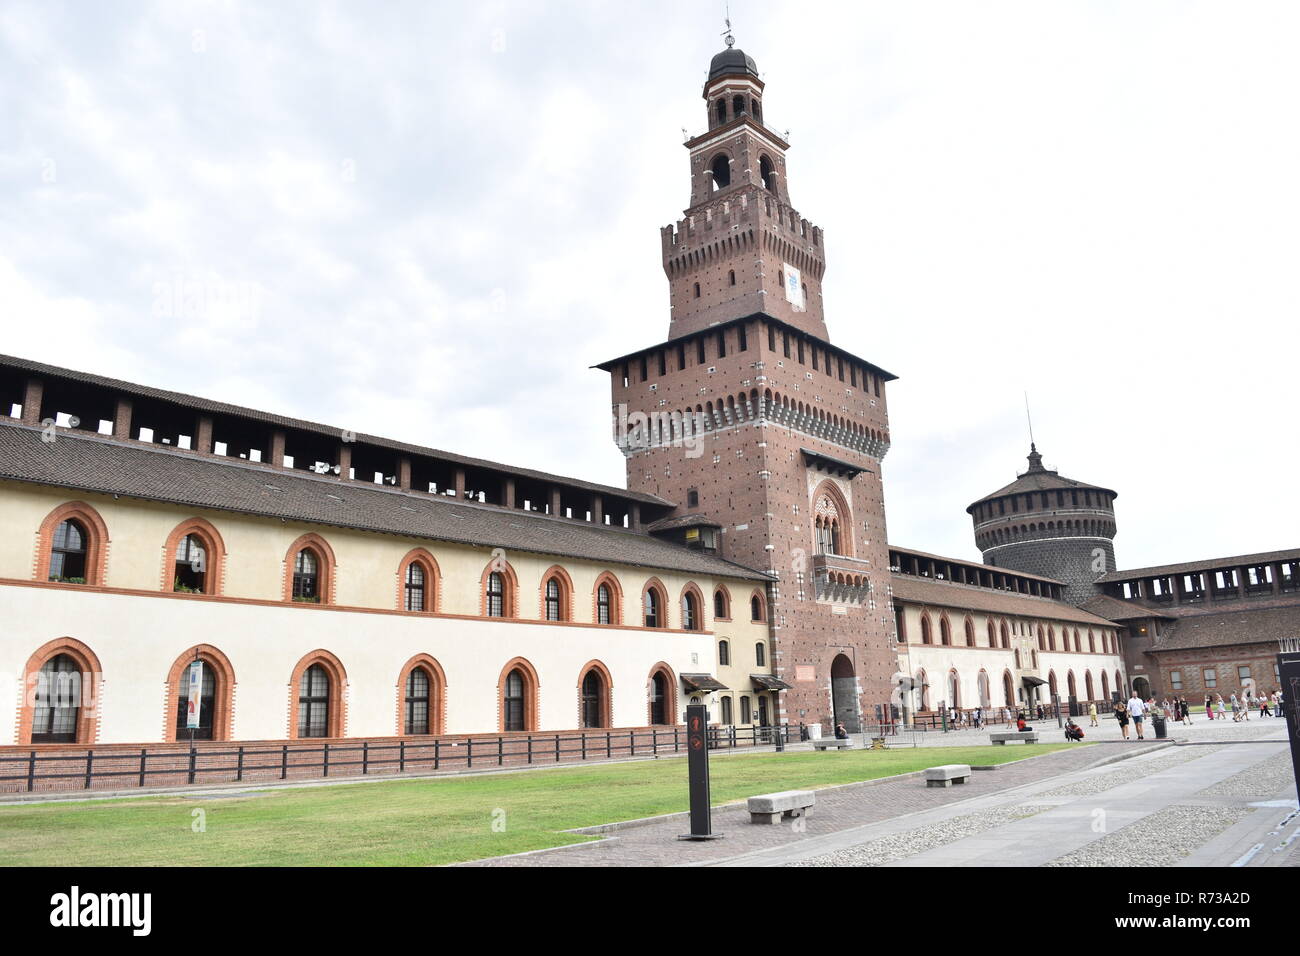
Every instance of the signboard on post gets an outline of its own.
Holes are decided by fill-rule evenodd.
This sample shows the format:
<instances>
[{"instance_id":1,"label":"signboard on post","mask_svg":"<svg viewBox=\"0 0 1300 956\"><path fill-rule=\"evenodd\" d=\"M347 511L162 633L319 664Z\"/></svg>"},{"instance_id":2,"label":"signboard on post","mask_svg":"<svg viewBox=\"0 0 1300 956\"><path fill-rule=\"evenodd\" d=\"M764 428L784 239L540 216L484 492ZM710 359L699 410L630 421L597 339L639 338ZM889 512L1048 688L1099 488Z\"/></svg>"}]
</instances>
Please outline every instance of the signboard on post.
<instances>
[{"instance_id":1,"label":"signboard on post","mask_svg":"<svg viewBox=\"0 0 1300 956\"><path fill-rule=\"evenodd\" d=\"M1288 738L1290 745L1298 797L1300 797L1300 652L1279 653L1277 660L1283 698L1282 707L1285 714Z\"/></svg>"},{"instance_id":2,"label":"signboard on post","mask_svg":"<svg viewBox=\"0 0 1300 956\"><path fill-rule=\"evenodd\" d=\"M688 765L691 833L678 837L682 840L706 840L720 838L721 834L713 834L711 827L710 789L708 761L708 715L707 706L702 704L691 704L686 708Z\"/></svg>"},{"instance_id":3,"label":"signboard on post","mask_svg":"<svg viewBox=\"0 0 1300 956\"><path fill-rule=\"evenodd\" d=\"M189 683L186 728L192 730L199 728L203 677L203 663L197 659L189 665Z\"/></svg>"}]
</instances>

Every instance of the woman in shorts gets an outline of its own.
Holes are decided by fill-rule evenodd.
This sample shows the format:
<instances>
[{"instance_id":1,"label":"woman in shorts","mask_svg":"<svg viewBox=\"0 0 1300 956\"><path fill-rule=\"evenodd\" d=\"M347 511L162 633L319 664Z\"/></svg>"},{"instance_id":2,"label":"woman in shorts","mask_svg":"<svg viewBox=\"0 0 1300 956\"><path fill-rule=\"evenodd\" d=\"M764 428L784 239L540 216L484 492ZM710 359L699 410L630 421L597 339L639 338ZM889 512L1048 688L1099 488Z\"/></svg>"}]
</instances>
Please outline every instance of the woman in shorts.
<instances>
[{"instance_id":1,"label":"woman in shorts","mask_svg":"<svg viewBox=\"0 0 1300 956\"><path fill-rule=\"evenodd\" d=\"M1114 714L1116 719L1119 724L1124 740L1129 739L1129 716L1127 708L1122 702L1116 702L1114 709Z\"/></svg>"}]
</instances>

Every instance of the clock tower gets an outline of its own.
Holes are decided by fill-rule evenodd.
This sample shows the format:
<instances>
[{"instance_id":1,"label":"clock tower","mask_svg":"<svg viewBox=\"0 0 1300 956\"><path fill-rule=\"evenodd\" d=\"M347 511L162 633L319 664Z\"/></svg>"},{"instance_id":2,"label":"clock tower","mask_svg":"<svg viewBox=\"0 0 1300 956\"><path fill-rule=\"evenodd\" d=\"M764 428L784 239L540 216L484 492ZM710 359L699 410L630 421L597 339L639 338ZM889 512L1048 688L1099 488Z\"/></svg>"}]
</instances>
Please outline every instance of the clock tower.
<instances>
[{"instance_id":1,"label":"clock tower","mask_svg":"<svg viewBox=\"0 0 1300 956\"><path fill-rule=\"evenodd\" d=\"M599 365L611 374L615 439L626 458L628 487L675 502L676 512L646 529L773 575L765 594L732 598L732 615L760 613L770 626L773 662L781 687L775 711L781 721L819 723L829 732L840 722L851 731L877 721L889 703L896 663L881 466L890 442L885 388L895 375L830 343L823 308L824 244L822 230L795 210L787 168L788 135L773 128L763 108L764 83L753 59L731 45L713 58L703 92L708 128L685 142L690 164L690 203L679 221L662 229L662 263L671 289L668 339ZM727 624L709 617L707 623L722 640ZM763 685L728 689L736 695L756 693Z\"/></svg>"}]
</instances>

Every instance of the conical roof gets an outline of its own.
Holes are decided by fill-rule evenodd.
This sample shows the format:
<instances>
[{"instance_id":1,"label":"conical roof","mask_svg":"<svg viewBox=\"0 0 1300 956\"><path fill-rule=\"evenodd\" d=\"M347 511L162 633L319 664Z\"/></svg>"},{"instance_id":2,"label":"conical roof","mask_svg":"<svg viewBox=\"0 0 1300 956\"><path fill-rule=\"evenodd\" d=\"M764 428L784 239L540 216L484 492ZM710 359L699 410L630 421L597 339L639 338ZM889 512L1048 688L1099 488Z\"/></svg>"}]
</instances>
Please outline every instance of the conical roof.
<instances>
[{"instance_id":1,"label":"conical roof","mask_svg":"<svg viewBox=\"0 0 1300 956\"><path fill-rule=\"evenodd\" d=\"M1027 456L1030 468L1013 482L972 503L966 510L969 514L982 503L1010 495L1055 490L1093 490L1105 492L1115 498L1118 494L1110 489L1063 477L1057 471L1046 469L1042 463L1042 455L1037 452L1035 444L1031 443L1031 453Z\"/></svg>"}]
</instances>

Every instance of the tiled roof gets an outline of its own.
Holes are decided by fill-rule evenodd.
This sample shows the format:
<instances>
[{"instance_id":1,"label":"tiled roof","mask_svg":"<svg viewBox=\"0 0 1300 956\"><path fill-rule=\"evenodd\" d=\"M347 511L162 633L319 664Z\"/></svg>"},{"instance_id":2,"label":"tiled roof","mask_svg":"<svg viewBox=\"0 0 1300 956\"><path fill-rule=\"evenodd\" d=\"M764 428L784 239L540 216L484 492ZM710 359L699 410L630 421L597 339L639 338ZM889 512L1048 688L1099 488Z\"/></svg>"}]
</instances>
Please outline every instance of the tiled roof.
<instances>
[{"instance_id":1,"label":"tiled roof","mask_svg":"<svg viewBox=\"0 0 1300 956\"><path fill-rule=\"evenodd\" d=\"M1059 580L999 566L984 564L978 560L960 559L926 552L893 544L888 544L889 550L905 555L918 557L923 559L963 566L974 569L1020 578L1039 581L1052 584L1063 585Z\"/></svg>"},{"instance_id":2,"label":"tiled roof","mask_svg":"<svg viewBox=\"0 0 1300 956\"><path fill-rule=\"evenodd\" d=\"M1300 636L1300 604L1294 606L1241 610L1183 617L1162 633L1150 650L1156 652L1209 647L1219 647L1244 644L1278 644L1281 638Z\"/></svg>"},{"instance_id":3,"label":"tiled roof","mask_svg":"<svg viewBox=\"0 0 1300 956\"><path fill-rule=\"evenodd\" d=\"M303 420L172 391L160 389L50 365L12 356L0 355L0 365L38 374L110 388L120 393L180 404L200 411L232 416L280 427L304 430L337 438L345 431L341 427ZM653 495L528 469L360 433L355 434L357 442L415 455L427 456L458 465L493 470L533 480L581 489L654 505L671 506L670 502Z\"/></svg>"},{"instance_id":4,"label":"tiled roof","mask_svg":"<svg viewBox=\"0 0 1300 956\"><path fill-rule=\"evenodd\" d=\"M969 513L982 503L1009 495L1056 490L1087 490L1102 491L1113 496L1117 494L1113 490L1062 477L1056 471L1043 468L1041 456L1031 444L1031 452L1028 458L1030 465L1028 470L1011 483L988 495L974 502L965 510Z\"/></svg>"},{"instance_id":5,"label":"tiled roof","mask_svg":"<svg viewBox=\"0 0 1300 956\"><path fill-rule=\"evenodd\" d=\"M1156 609L1140 604L1127 602L1105 595L1098 594L1085 601L1080 605L1084 610L1115 622L1154 617L1171 617L1162 609Z\"/></svg>"},{"instance_id":6,"label":"tiled roof","mask_svg":"<svg viewBox=\"0 0 1300 956\"><path fill-rule=\"evenodd\" d=\"M1069 604L1051 599L983 588L895 573L890 576L895 600L914 603L950 607L978 612L1064 620L1089 625L1112 626L1112 622Z\"/></svg>"},{"instance_id":7,"label":"tiled roof","mask_svg":"<svg viewBox=\"0 0 1300 956\"><path fill-rule=\"evenodd\" d=\"M154 501L398 535L696 574L767 580L766 574L638 532L370 485L148 446L60 432L52 443L42 442L40 430L14 424L0 425L0 477L79 491L121 495Z\"/></svg>"},{"instance_id":8,"label":"tiled roof","mask_svg":"<svg viewBox=\"0 0 1300 956\"><path fill-rule=\"evenodd\" d=\"M1129 570L1120 570L1109 572L1100 578L1099 582L1113 582L1126 581L1141 578L1187 573L1198 571L1271 563L1277 561L1300 560L1300 547L1286 550L1217 558Z\"/></svg>"}]
</instances>

